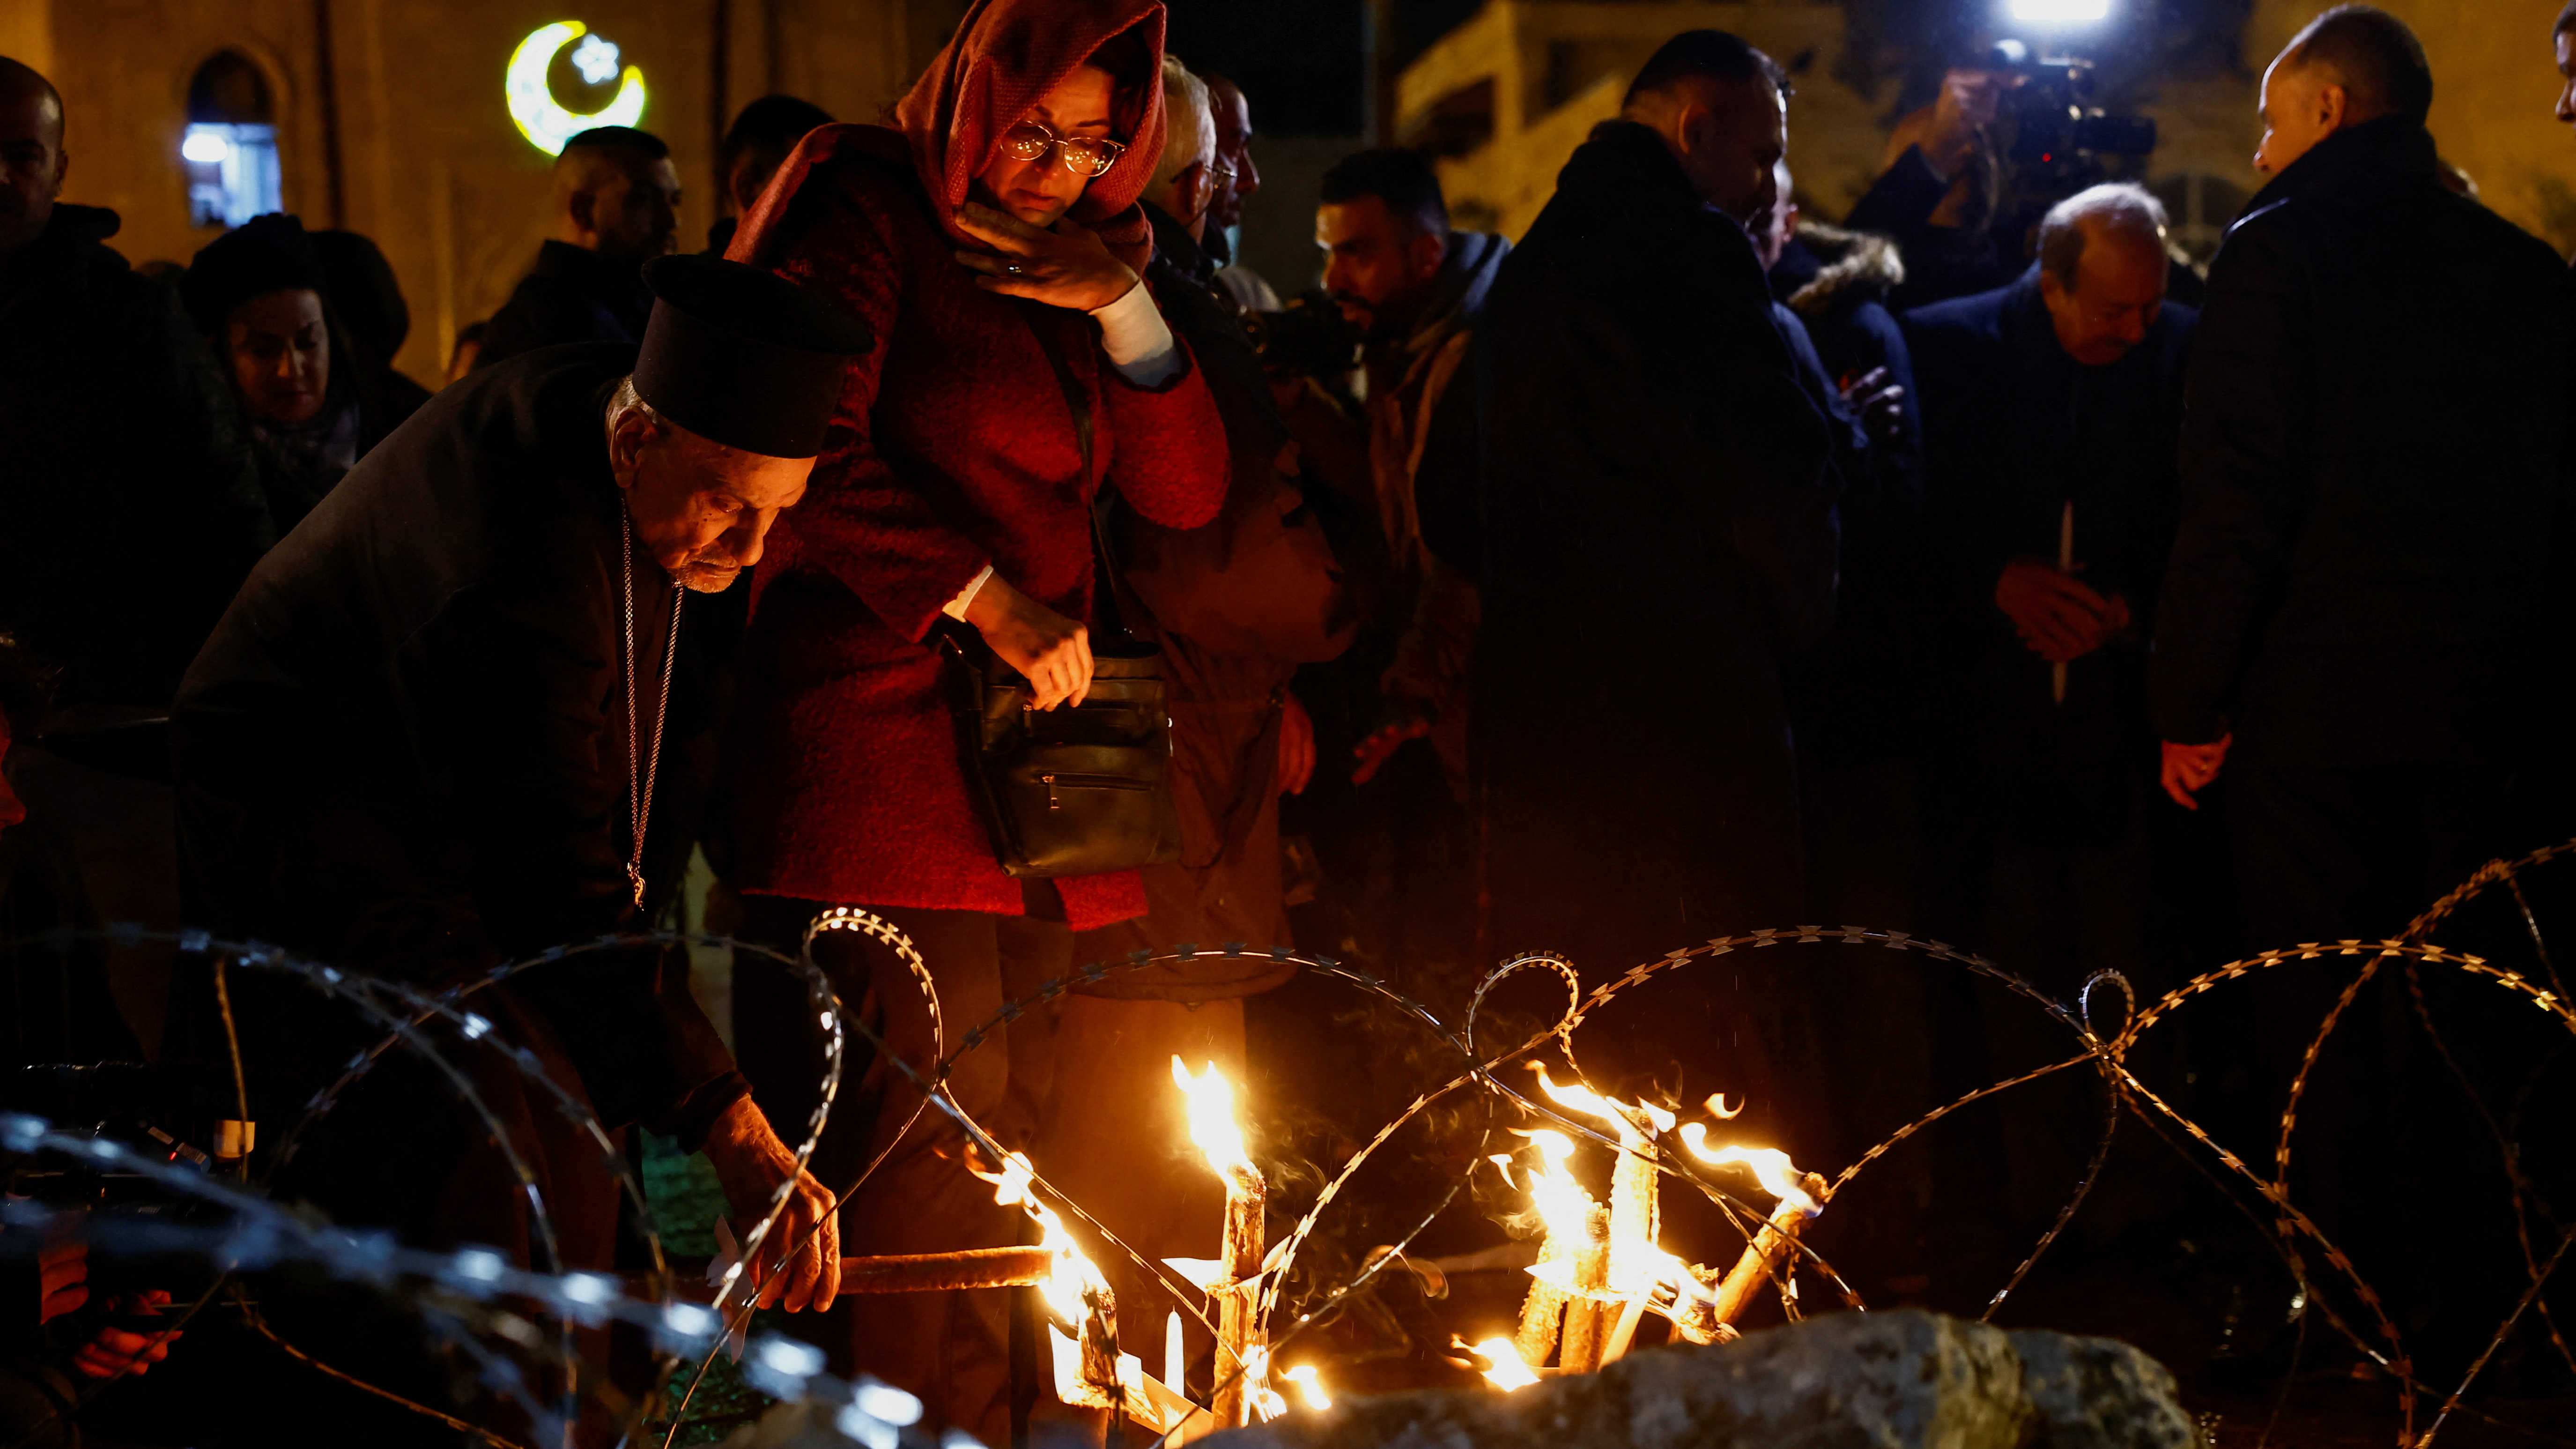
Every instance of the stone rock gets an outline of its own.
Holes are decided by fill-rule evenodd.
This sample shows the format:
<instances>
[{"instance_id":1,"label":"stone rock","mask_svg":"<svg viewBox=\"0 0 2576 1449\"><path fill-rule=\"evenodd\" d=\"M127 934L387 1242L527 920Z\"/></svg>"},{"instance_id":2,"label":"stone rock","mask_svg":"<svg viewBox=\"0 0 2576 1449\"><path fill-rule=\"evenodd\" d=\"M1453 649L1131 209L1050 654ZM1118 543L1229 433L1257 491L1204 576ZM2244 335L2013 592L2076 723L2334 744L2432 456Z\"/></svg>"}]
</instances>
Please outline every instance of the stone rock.
<instances>
[{"instance_id":1,"label":"stone rock","mask_svg":"<svg viewBox=\"0 0 2576 1449\"><path fill-rule=\"evenodd\" d=\"M1206 1449L1714 1449L2196 1449L2200 1441L2165 1369L2129 1344L2036 1331L2009 1332L1922 1311L1834 1314L1750 1335L1731 1345L1655 1349L1632 1354L1596 1374L1549 1380L1507 1395L1488 1390L1433 1391L1350 1399L1204 1440Z\"/></svg>"}]
</instances>

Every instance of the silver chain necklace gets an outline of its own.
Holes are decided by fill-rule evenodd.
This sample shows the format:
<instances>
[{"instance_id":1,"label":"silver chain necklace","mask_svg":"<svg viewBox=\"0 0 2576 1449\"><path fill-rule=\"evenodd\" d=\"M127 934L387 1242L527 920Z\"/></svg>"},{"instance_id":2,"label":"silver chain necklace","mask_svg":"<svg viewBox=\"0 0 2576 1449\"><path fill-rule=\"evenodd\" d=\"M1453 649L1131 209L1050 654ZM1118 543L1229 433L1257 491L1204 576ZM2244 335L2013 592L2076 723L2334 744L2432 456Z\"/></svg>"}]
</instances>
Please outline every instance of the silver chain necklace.
<instances>
[{"instance_id":1,"label":"silver chain necklace","mask_svg":"<svg viewBox=\"0 0 2576 1449\"><path fill-rule=\"evenodd\" d=\"M637 910L644 906L646 883L642 868L652 796L657 775L685 590L674 580L672 610L651 737L651 750L641 767L641 786L638 790L639 752L636 668L635 597L632 560L633 546L631 513L621 500L623 647L628 745L627 764L632 849L626 868Z\"/></svg>"}]
</instances>

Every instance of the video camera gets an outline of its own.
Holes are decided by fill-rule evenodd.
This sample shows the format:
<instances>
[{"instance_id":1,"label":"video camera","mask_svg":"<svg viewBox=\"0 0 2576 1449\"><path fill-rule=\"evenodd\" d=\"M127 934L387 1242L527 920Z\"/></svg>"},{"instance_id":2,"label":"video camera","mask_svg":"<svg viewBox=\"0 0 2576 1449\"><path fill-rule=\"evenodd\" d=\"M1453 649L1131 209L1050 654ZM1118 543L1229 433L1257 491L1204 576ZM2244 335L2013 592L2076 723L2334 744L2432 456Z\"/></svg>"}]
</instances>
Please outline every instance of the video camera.
<instances>
[{"instance_id":1,"label":"video camera","mask_svg":"<svg viewBox=\"0 0 2576 1449\"><path fill-rule=\"evenodd\" d=\"M2007 39L1993 45L1984 60L1985 69L2019 77L2021 83L2007 94L2013 137L2008 153L2014 189L2023 196L2054 201L2111 178L2105 157L2141 162L2157 145L2157 123L2150 117L2111 114L2094 101L2094 60L2076 54L2038 56L2022 41Z\"/></svg>"},{"instance_id":2,"label":"video camera","mask_svg":"<svg viewBox=\"0 0 2576 1449\"><path fill-rule=\"evenodd\" d=\"M1278 311L1246 311L1241 319L1247 335L1265 367L1310 376L1328 377L1348 372L1356 366L1360 336L1329 297L1321 291L1311 291L1294 298Z\"/></svg>"}]
</instances>

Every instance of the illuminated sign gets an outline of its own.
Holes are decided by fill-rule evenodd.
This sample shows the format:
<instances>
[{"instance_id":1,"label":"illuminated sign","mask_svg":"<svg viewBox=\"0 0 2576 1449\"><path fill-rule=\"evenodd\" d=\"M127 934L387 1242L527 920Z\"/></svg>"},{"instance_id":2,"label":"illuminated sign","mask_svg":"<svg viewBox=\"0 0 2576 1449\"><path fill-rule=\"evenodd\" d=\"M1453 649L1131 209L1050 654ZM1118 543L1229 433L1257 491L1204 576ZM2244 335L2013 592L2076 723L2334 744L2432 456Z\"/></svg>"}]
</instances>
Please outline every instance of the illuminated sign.
<instances>
[{"instance_id":1,"label":"illuminated sign","mask_svg":"<svg viewBox=\"0 0 2576 1449\"><path fill-rule=\"evenodd\" d=\"M582 21L560 21L540 28L526 37L513 52L506 71L505 94L512 119L530 143L549 155L559 154L570 137L596 126L637 126L645 109L646 93L641 68L628 63L620 73L618 48L601 36L589 34ZM597 85L621 79L615 96L603 109L587 114L571 112L553 97L547 74L556 55L572 44L571 61L586 82Z\"/></svg>"}]
</instances>

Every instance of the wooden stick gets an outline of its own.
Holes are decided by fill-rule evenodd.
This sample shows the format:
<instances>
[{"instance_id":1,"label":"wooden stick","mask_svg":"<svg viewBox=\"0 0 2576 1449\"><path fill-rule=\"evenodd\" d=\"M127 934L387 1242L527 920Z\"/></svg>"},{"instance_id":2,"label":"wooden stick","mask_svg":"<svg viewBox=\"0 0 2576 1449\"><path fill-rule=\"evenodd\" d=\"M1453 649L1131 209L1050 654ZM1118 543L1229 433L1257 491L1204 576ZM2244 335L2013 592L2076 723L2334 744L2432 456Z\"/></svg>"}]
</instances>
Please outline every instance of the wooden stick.
<instances>
[{"instance_id":1,"label":"wooden stick","mask_svg":"<svg viewBox=\"0 0 2576 1449\"><path fill-rule=\"evenodd\" d=\"M1261 1335L1256 1315L1258 1283L1264 1251L1266 1184L1257 1169L1243 1163L1227 1173L1227 1195L1220 1260L1225 1263L1231 1281L1212 1290L1219 1312L1219 1355L1214 1366L1217 1387L1211 1407L1220 1428L1233 1428L1248 1425L1252 1398L1248 1371Z\"/></svg>"},{"instance_id":2,"label":"wooden stick","mask_svg":"<svg viewBox=\"0 0 2576 1449\"><path fill-rule=\"evenodd\" d=\"M845 1293L898 1293L1041 1285L1048 1280L1054 1266L1054 1253L1039 1246L1011 1246L932 1254L844 1257L841 1261L841 1290Z\"/></svg>"},{"instance_id":3,"label":"wooden stick","mask_svg":"<svg viewBox=\"0 0 2576 1449\"><path fill-rule=\"evenodd\" d=\"M1608 1293L1610 1243L1597 1241L1584 1245L1574 1259L1573 1287L1579 1291L1567 1296L1564 1328L1559 1359L1561 1372L1569 1374L1594 1372L1599 1368L1611 1325L1612 1305L1590 1295Z\"/></svg>"},{"instance_id":4,"label":"wooden stick","mask_svg":"<svg viewBox=\"0 0 2576 1449\"><path fill-rule=\"evenodd\" d=\"M1717 1302L1712 1314L1716 1323L1731 1325L1749 1304L1754 1294L1793 1250L1807 1217L1797 1206L1783 1200L1717 1287ZM1818 1174L1809 1173L1803 1184L1810 1197L1821 1199L1826 1184Z\"/></svg>"},{"instance_id":5,"label":"wooden stick","mask_svg":"<svg viewBox=\"0 0 2576 1449\"><path fill-rule=\"evenodd\" d=\"M1626 1261L1642 1252L1651 1259L1659 1230L1659 1172L1655 1157L1654 1135L1621 1111L1618 1123L1621 1148L1616 1157L1609 1204L1609 1239L1613 1251L1609 1266L1609 1283L1625 1287L1653 1279L1653 1264Z\"/></svg>"}]
</instances>

